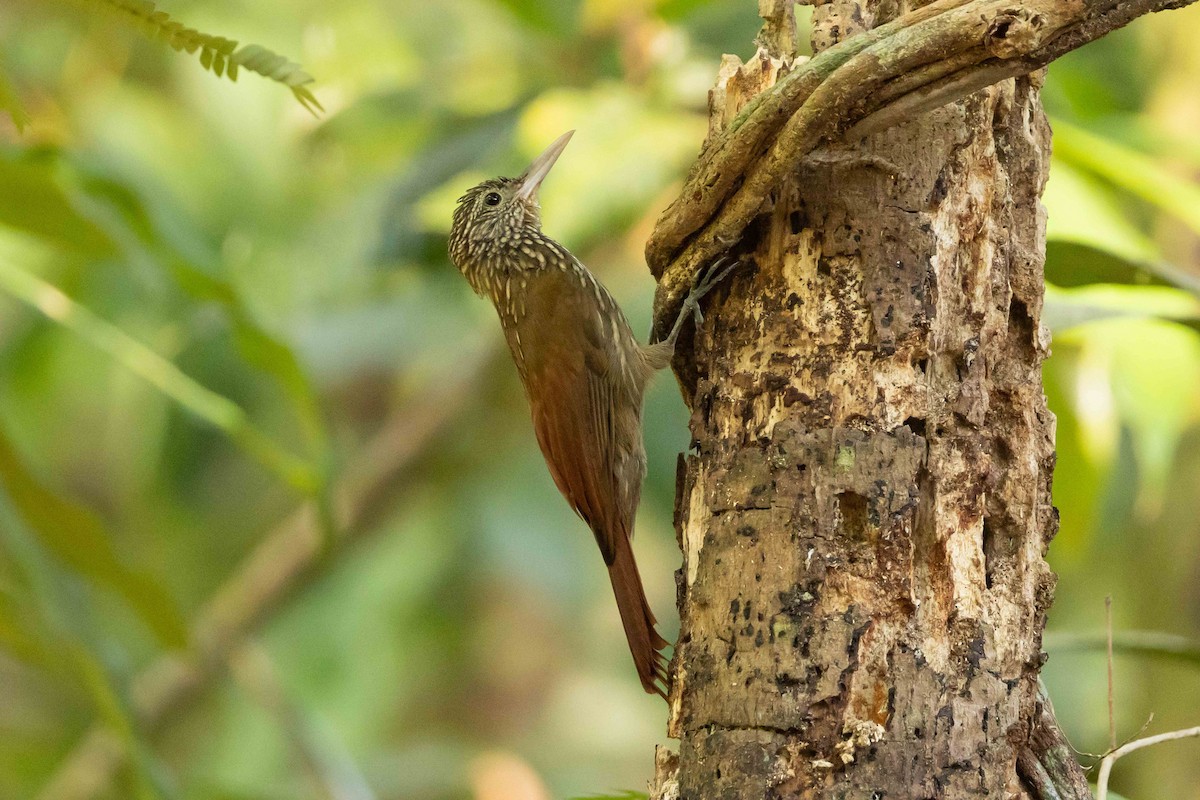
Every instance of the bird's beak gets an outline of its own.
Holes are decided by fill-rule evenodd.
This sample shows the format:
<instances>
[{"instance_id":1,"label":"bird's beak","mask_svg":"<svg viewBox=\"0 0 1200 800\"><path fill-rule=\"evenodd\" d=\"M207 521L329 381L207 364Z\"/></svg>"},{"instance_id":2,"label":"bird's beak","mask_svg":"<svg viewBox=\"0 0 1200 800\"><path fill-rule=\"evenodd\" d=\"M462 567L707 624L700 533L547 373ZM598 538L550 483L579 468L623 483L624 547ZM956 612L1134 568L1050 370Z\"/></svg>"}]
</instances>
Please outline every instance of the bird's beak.
<instances>
[{"instance_id":1,"label":"bird's beak","mask_svg":"<svg viewBox=\"0 0 1200 800\"><path fill-rule=\"evenodd\" d=\"M574 129L560 136L535 159L519 179L522 184L515 195L518 200L529 201L534 199L540 185L552 168L574 134Z\"/></svg>"}]
</instances>

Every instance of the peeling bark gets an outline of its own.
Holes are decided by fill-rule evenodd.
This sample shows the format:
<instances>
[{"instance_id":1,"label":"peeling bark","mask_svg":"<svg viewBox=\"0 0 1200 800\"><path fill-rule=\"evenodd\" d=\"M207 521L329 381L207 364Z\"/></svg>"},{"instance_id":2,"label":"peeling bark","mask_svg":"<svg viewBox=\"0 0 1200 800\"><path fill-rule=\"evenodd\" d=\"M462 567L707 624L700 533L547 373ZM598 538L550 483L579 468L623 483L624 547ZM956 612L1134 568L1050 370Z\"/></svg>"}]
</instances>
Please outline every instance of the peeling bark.
<instances>
[{"instance_id":1,"label":"peeling bark","mask_svg":"<svg viewBox=\"0 0 1200 800\"><path fill-rule=\"evenodd\" d=\"M1055 581L1043 557L1058 524L1050 495L1055 420L1046 407L1039 374L1050 343L1042 323L1044 213L1038 201L1047 173L1050 133L1038 100L1039 75L1004 82L844 149L806 158L790 171L734 247L754 264L714 297L693 353L682 353L676 367L693 412L694 453L681 460L676 519L685 562L678 578L682 629L674 663L670 734L682 739L678 760L659 755L653 796L685 798L1008 798L1089 796L1077 764L1062 762L1062 739L1038 691L1042 632ZM746 65L727 57L711 99L711 136L723 130L750 100L793 68L762 51ZM817 7L813 44L823 48L884 16L889 4L842 1Z\"/></svg>"}]
</instances>

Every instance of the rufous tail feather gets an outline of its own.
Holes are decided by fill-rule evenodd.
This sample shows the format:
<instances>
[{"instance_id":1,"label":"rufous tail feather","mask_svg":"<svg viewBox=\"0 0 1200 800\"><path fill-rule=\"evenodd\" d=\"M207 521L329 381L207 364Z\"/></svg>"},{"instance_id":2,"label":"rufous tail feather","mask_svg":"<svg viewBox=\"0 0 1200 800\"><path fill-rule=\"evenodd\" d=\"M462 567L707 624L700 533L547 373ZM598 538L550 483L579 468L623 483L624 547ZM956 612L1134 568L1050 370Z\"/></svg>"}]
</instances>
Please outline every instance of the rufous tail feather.
<instances>
[{"instance_id":1,"label":"rufous tail feather","mask_svg":"<svg viewBox=\"0 0 1200 800\"><path fill-rule=\"evenodd\" d=\"M666 699L669 680L667 669L668 663L666 656L661 651L670 644L655 631L656 620L648 604L629 540L624 535L616 538L616 549L614 561L608 568L610 577L629 647L644 689L649 693L659 695Z\"/></svg>"}]
</instances>

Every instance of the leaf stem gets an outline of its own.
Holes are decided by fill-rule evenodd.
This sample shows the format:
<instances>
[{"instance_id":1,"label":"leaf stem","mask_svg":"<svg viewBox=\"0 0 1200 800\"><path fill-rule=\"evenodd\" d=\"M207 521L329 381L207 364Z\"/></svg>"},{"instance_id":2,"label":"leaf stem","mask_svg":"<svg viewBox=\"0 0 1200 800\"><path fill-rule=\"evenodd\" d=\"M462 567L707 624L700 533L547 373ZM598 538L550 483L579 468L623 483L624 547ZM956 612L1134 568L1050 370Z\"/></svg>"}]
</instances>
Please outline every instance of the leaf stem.
<instances>
[{"instance_id":1,"label":"leaf stem","mask_svg":"<svg viewBox=\"0 0 1200 800\"><path fill-rule=\"evenodd\" d=\"M76 302L55 286L10 264L0 261L0 289L37 310L54 322L73 332L158 389L194 415L226 433L234 443L294 488L306 495L316 495L321 483L317 470L307 462L286 451L249 421L245 411L231 400L206 388L188 376L172 363L110 323Z\"/></svg>"}]
</instances>

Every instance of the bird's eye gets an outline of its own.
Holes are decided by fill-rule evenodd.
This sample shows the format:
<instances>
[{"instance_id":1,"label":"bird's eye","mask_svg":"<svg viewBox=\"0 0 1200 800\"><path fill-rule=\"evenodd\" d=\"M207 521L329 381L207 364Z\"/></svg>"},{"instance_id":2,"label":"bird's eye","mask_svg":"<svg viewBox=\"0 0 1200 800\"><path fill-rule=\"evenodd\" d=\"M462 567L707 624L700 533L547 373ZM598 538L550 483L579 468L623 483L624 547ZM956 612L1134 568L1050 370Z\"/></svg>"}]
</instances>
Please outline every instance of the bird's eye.
<instances>
[{"instance_id":1,"label":"bird's eye","mask_svg":"<svg viewBox=\"0 0 1200 800\"><path fill-rule=\"evenodd\" d=\"M495 192L489 192L484 199L485 204L491 206L495 206L499 204L501 200L501 196Z\"/></svg>"}]
</instances>

